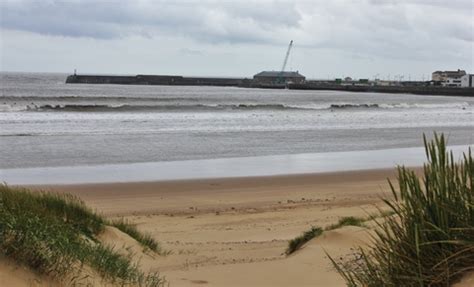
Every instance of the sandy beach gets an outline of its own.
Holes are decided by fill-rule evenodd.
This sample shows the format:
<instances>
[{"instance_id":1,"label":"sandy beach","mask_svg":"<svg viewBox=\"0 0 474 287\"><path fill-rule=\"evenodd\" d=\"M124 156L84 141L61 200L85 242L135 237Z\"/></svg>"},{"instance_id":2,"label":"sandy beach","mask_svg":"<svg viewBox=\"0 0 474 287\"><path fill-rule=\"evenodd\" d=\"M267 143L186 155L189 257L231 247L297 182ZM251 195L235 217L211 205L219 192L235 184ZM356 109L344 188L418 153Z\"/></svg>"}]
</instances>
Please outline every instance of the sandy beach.
<instances>
[{"instance_id":1,"label":"sandy beach","mask_svg":"<svg viewBox=\"0 0 474 287\"><path fill-rule=\"evenodd\" d=\"M325 252L337 258L344 258L352 253L353 248L367 242L370 229L359 227L345 227L331 231L305 245L302 249L289 256L284 254L288 241L314 226L324 227L334 223L343 216L364 216L376 210L375 206L380 205L382 196L390 194L386 178L394 179L396 172L392 169L287 176L194 180L182 181L41 186L34 186L35 189L69 193L78 196L94 209L110 218L123 217L137 225L140 230L151 233L170 254L161 256L153 256L139 253L140 263L144 270L159 271L174 286L344 286L344 282L333 268ZM110 241L116 243L118 249L128 244L116 234L108 234Z\"/></svg>"},{"instance_id":2,"label":"sandy beach","mask_svg":"<svg viewBox=\"0 0 474 287\"><path fill-rule=\"evenodd\" d=\"M175 181L41 186L28 186L32 189L67 193L80 197L89 206L110 219L123 218L137 226L140 231L149 233L160 242L164 251L161 255L144 251L137 242L114 227L107 227L99 237L100 241L113 246L122 254L132 254L144 271L159 272L173 286L345 286L345 283L333 267L327 254L337 261L353 259L355 248L367 246L375 225L373 221L365 222L364 227L347 226L328 231L304 245L301 249L290 255L284 254L289 241L314 226L326 227L337 222L342 217L349 216L364 217L377 211L378 207L384 207L380 198L391 196L387 179L396 180L396 172L393 168L375 170L265 177ZM0 258L0 286L65 286L43 275L37 274L4 258ZM104 286L97 274L92 273L87 282L92 286ZM461 287L472 286L473 275L469 274L462 282L452 286Z\"/></svg>"}]
</instances>

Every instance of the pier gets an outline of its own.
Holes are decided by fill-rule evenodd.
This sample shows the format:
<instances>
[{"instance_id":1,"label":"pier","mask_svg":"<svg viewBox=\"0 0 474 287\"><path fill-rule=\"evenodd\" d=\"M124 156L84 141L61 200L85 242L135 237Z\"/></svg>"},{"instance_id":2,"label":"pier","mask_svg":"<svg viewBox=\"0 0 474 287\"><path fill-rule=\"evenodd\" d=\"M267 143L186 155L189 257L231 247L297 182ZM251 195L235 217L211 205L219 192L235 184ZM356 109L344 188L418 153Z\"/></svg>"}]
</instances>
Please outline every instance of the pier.
<instances>
[{"instance_id":1,"label":"pier","mask_svg":"<svg viewBox=\"0 0 474 287\"><path fill-rule=\"evenodd\" d=\"M223 78L201 77L186 77L175 75L140 75L130 76L108 75L74 75L67 76L66 83L71 84L113 84L136 85L180 85L199 86L197 85L206 86L243 86L245 82L250 80L239 78Z\"/></svg>"},{"instance_id":2,"label":"pier","mask_svg":"<svg viewBox=\"0 0 474 287\"><path fill-rule=\"evenodd\" d=\"M308 81L301 83L294 83L290 82L282 83L263 83L255 79L243 78L196 77L187 77L176 75L137 75L133 76L111 75L79 75L75 74L67 77L66 84L111 84L134 85L165 85L188 86L212 86L231 87L254 88L277 89L314 90L326 90L356 92L395 93L406 93L424 95L438 95L461 96L474 96L474 88L446 87L438 86L424 85L424 82L420 82L416 85L401 85L383 86L370 84L360 85L343 85L328 81Z\"/></svg>"}]
</instances>

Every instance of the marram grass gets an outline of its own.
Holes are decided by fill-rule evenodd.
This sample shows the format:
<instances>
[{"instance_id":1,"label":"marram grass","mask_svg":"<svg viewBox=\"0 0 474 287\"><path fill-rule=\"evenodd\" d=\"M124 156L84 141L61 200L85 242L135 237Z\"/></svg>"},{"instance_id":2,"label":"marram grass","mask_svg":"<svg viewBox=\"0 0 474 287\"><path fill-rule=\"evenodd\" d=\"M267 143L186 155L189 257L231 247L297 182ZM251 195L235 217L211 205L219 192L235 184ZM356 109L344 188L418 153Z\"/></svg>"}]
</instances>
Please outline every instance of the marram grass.
<instances>
[{"instance_id":1,"label":"marram grass","mask_svg":"<svg viewBox=\"0 0 474 287\"><path fill-rule=\"evenodd\" d=\"M373 237L373 246L366 251L360 249L361 259L350 265L333 262L349 286L449 286L465 274L474 269L474 163L470 148L460 161L456 161L452 153L447 152L444 136L435 135L433 140L429 142L424 138L427 161L424 167L421 179L412 171L404 167L398 167L398 189L389 181L394 200L384 200L394 214L380 223Z\"/></svg>"},{"instance_id":2,"label":"marram grass","mask_svg":"<svg viewBox=\"0 0 474 287\"><path fill-rule=\"evenodd\" d=\"M313 226L310 230L306 231L301 235L289 241L288 246L288 247L285 253L289 255L301 248L304 244L314 238L319 236L323 233L323 229L316 227Z\"/></svg>"},{"instance_id":3,"label":"marram grass","mask_svg":"<svg viewBox=\"0 0 474 287\"><path fill-rule=\"evenodd\" d=\"M351 216L347 217L343 217L339 219L337 223L329 226L324 229L318 227L312 226L311 229L304 232L300 235L289 241L288 242L288 246L285 252L288 256L299 249L305 244L309 241L323 234L324 231L328 231L340 228L346 226L363 226L365 221L369 219Z\"/></svg>"},{"instance_id":4,"label":"marram grass","mask_svg":"<svg viewBox=\"0 0 474 287\"><path fill-rule=\"evenodd\" d=\"M102 245L95 236L103 230L106 220L89 209L78 198L68 195L28 191L27 189L15 188L0 184L0 254L43 274L62 280L69 280L68 285L82 284L80 270L84 265L90 267L106 281L121 286L127 285L140 286L164 286L164 280L156 274L146 274L141 272L137 264L132 262L132 258L121 255L110 247ZM136 236L145 236L134 230Z\"/></svg>"},{"instance_id":5,"label":"marram grass","mask_svg":"<svg viewBox=\"0 0 474 287\"><path fill-rule=\"evenodd\" d=\"M136 227L124 219L122 218L115 220L111 221L110 224L133 238L143 246L150 249L155 252L161 255L162 251L157 241L149 234L140 232Z\"/></svg>"},{"instance_id":6,"label":"marram grass","mask_svg":"<svg viewBox=\"0 0 474 287\"><path fill-rule=\"evenodd\" d=\"M339 219L337 223L329 226L324 230L332 230L340 228L346 226L363 226L365 221L367 220L367 219L359 217L350 216L344 217L343 217Z\"/></svg>"}]
</instances>

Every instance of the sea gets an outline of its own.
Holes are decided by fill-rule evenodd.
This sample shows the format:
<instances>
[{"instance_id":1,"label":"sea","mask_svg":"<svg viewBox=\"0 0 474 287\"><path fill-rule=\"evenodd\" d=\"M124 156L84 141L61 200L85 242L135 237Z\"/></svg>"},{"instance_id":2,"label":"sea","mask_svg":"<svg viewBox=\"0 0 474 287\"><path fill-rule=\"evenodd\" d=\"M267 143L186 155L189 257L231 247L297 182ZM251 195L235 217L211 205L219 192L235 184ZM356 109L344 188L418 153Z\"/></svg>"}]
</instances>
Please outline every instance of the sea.
<instances>
[{"instance_id":1,"label":"sea","mask_svg":"<svg viewBox=\"0 0 474 287\"><path fill-rule=\"evenodd\" d=\"M67 182L172 179L208 170L202 177L244 175L264 175L269 166L281 166L285 170L269 174L319 171L307 166L308 159L330 163L341 161L358 163L359 168L371 168L380 166L363 162L391 155L395 161L406 151L420 148L422 156L423 133L432 138L433 132L444 133L451 146L474 146L474 97L434 96L424 95L344 92L340 91L312 91L200 86L172 86L65 84L67 74L1 72L0 80L0 180L16 183ZM145 178L140 176L145 169L154 171ZM253 172L250 162L259 165L258 172ZM86 172L92 170L82 178L73 176ZM305 169L297 168L304 161Z\"/></svg>"}]
</instances>

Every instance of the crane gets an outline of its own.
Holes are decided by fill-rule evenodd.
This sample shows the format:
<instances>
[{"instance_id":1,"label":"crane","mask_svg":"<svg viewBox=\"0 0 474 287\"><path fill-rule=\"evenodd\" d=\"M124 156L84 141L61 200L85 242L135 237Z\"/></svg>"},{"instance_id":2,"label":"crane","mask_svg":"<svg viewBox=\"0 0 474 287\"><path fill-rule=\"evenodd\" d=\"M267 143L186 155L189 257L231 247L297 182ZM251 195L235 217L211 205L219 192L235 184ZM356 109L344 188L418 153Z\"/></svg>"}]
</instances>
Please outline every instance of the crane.
<instances>
[{"instance_id":1,"label":"crane","mask_svg":"<svg viewBox=\"0 0 474 287\"><path fill-rule=\"evenodd\" d=\"M283 63L281 70L277 79L277 83L280 83L278 84L284 83L284 79L283 75L287 64L290 52L293 44L293 40L291 40L288 47Z\"/></svg>"},{"instance_id":2,"label":"crane","mask_svg":"<svg viewBox=\"0 0 474 287\"><path fill-rule=\"evenodd\" d=\"M289 56L293 43L293 40L291 40L288 47L283 63L281 70L281 72L282 74L285 70Z\"/></svg>"}]
</instances>

